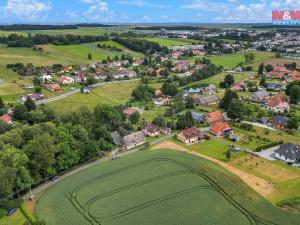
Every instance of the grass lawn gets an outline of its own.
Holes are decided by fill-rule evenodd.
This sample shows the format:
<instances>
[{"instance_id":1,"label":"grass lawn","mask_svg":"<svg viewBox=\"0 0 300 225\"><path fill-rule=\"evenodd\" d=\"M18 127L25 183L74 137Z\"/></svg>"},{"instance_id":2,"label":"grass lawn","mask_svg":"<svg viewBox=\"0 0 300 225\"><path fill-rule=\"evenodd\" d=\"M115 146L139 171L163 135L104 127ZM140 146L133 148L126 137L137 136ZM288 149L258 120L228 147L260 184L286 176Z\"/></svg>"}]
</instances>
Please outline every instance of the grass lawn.
<instances>
[{"instance_id":1,"label":"grass lawn","mask_svg":"<svg viewBox=\"0 0 300 225\"><path fill-rule=\"evenodd\" d=\"M224 66L224 68L232 68L236 67L238 63L243 62L245 61L244 56L244 54L232 54L228 55L224 55L208 57L209 58L211 59L211 62L219 66ZM256 51L254 52L256 56L255 63L256 64L269 59L273 57L275 53L267 52ZM194 61L196 57L192 57L194 58L191 58L191 61ZM254 69L257 69L255 66Z\"/></svg>"},{"instance_id":2,"label":"grass lawn","mask_svg":"<svg viewBox=\"0 0 300 225\"><path fill-rule=\"evenodd\" d=\"M159 44L162 46L168 47L173 46L183 46L192 44L194 42L198 42L195 40L190 40L186 39L188 40L179 39L163 38L147 38L146 40L158 43Z\"/></svg>"},{"instance_id":3,"label":"grass lawn","mask_svg":"<svg viewBox=\"0 0 300 225\"><path fill-rule=\"evenodd\" d=\"M23 89L16 84L12 83L2 83L4 84L0 84L0 96L2 96L14 94L21 94L25 93L24 89Z\"/></svg>"},{"instance_id":4,"label":"grass lawn","mask_svg":"<svg viewBox=\"0 0 300 225\"><path fill-rule=\"evenodd\" d=\"M21 209L17 209L17 210L13 215L9 217L5 217L1 219L0 220L0 225L22 225L27 221L25 217L21 211L19 210Z\"/></svg>"},{"instance_id":5,"label":"grass lawn","mask_svg":"<svg viewBox=\"0 0 300 225\"><path fill-rule=\"evenodd\" d=\"M204 224L227 225L248 225L252 224L261 225L266 224L265 219L271 222L268 224L276 224L295 225L299 223L300 216L280 209L272 205L247 186L237 177L212 162L194 156L187 153L171 150L147 150L126 156L118 160L104 162L67 178L53 186L44 193L37 206L36 213L39 218L46 220L47 225L86 225L95 224L118 225L180 225L184 224L199 225L199 221Z\"/></svg>"},{"instance_id":6,"label":"grass lawn","mask_svg":"<svg viewBox=\"0 0 300 225\"><path fill-rule=\"evenodd\" d=\"M58 112L63 112L77 109L81 106L86 106L90 108L94 108L97 104L106 104L115 105L124 103L130 99L133 90L141 81L132 81L127 83L111 84L99 87L94 88L90 94L83 94L79 93L57 101L48 104L51 106ZM161 86L161 83L151 83L150 86L157 88Z\"/></svg>"},{"instance_id":7,"label":"grass lawn","mask_svg":"<svg viewBox=\"0 0 300 225\"><path fill-rule=\"evenodd\" d=\"M195 151L201 153L201 154L209 156L222 161L229 162L226 158L226 153L229 149L229 143L224 142L220 140L209 140L201 142L191 145L186 145L176 140L172 140L177 144L178 144L191 151ZM232 156L233 157L229 160L233 160L244 156L246 154L242 153L233 153Z\"/></svg>"},{"instance_id":8,"label":"grass lawn","mask_svg":"<svg viewBox=\"0 0 300 225\"><path fill-rule=\"evenodd\" d=\"M60 51L65 54L74 57L87 60L88 54L91 53L93 57L93 60L102 60L107 58L108 56L112 58L116 55L122 55L118 52L113 52L99 48L96 47L96 43L88 43L90 44L72 45L60 45L58 46L52 45L52 49L53 48L56 50Z\"/></svg>"},{"instance_id":9,"label":"grass lawn","mask_svg":"<svg viewBox=\"0 0 300 225\"><path fill-rule=\"evenodd\" d=\"M129 54L133 56L134 58L143 57L143 54L138 52L133 51L118 43L114 41L110 40L111 41L107 41L97 42L103 45L103 44L107 44L105 45L115 47L121 49L127 54Z\"/></svg>"}]
</instances>

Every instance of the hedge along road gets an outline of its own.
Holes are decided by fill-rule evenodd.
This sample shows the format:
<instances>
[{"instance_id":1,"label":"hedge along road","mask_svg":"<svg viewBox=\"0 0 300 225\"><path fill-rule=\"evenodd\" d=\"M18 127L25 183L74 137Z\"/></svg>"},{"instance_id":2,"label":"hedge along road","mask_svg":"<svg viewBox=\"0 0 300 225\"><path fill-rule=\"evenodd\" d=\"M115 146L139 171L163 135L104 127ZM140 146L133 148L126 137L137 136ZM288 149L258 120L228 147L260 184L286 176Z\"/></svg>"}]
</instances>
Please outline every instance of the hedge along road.
<instances>
[{"instance_id":1,"label":"hedge along road","mask_svg":"<svg viewBox=\"0 0 300 225\"><path fill-rule=\"evenodd\" d=\"M46 99L41 100L37 101L36 100L36 105L46 104L52 102L62 99L75 94L80 93L80 89L77 89L70 92L57 96ZM99 83L87 87L98 87L112 84L121 83L125 83L137 81L142 79L137 78L139 79L122 80L120 81L114 81Z\"/></svg>"},{"instance_id":2,"label":"hedge along road","mask_svg":"<svg viewBox=\"0 0 300 225\"><path fill-rule=\"evenodd\" d=\"M94 166L100 163L102 163L106 161L112 160L112 156L108 156L99 159L93 162L80 166L77 168L71 171L64 174L57 179L56 180L47 182L40 185L33 189L32 192L35 194L37 194L44 191L50 187L61 181L66 178L84 170ZM117 154L121 157L131 154L132 154L145 149L146 147L142 145L131 150L125 152L119 153ZM154 145L158 143L166 140L174 136L176 134L169 134L169 135L159 138L151 142L150 145ZM24 195L23 196L24 199L28 199L31 195L30 192L29 192Z\"/></svg>"}]
</instances>

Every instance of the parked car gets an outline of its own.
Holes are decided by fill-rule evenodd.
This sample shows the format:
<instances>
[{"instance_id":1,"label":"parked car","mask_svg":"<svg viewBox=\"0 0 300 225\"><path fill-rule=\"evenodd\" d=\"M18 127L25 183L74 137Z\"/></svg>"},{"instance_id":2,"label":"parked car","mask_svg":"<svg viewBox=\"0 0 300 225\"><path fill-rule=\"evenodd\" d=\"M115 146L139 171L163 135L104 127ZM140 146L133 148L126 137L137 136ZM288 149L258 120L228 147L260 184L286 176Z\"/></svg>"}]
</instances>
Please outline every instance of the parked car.
<instances>
[{"instance_id":1,"label":"parked car","mask_svg":"<svg viewBox=\"0 0 300 225\"><path fill-rule=\"evenodd\" d=\"M56 175L50 177L50 181L54 181L58 179L60 176Z\"/></svg>"},{"instance_id":2,"label":"parked car","mask_svg":"<svg viewBox=\"0 0 300 225\"><path fill-rule=\"evenodd\" d=\"M7 214L7 216L11 216L12 215L16 212L16 208L13 208L9 210Z\"/></svg>"}]
</instances>

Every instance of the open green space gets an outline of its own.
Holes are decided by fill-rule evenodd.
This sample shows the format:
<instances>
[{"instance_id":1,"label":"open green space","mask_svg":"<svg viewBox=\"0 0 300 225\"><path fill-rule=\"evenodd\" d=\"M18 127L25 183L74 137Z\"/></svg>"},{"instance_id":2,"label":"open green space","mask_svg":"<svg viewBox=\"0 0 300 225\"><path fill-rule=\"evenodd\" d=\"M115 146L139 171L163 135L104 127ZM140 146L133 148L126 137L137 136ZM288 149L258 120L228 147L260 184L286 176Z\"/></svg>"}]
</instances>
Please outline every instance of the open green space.
<instances>
[{"instance_id":1,"label":"open green space","mask_svg":"<svg viewBox=\"0 0 300 225\"><path fill-rule=\"evenodd\" d=\"M140 57L143 57L143 54L138 52L133 51L118 43L114 41L110 40L111 41L107 41L97 42L103 45L104 44L108 46L115 47L123 50L125 54L126 53L131 55L135 58Z\"/></svg>"},{"instance_id":2,"label":"open green space","mask_svg":"<svg viewBox=\"0 0 300 225\"><path fill-rule=\"evenodd\" d=\"M58 112L64 112L77 109L81 106L86 106L92 108L99 104L104 104L115 105L124 103L130 99L133 90L141 81L131 81L124 83L120 83L110 84L99 87L94 88L90 94L83 94L79 93L57 101L48 104L51 106ZM150 86L157 88L161 86L161 83L151 83Z\"/></svg>"},{"instance_id":3,"label":"open green space","mask_svg":"<svg viewBox=\"0 0 300 225\"><path fill-rule=\"evenodd\" d=\"M23 89L16 84L12 83L2 83L4 84L0 84L0 96L2 96L14 94L21 94L25 93L24 89Z\"/></svg>"},{"instance_id":4,"label":"open green space","mask_svg":"<svg viewBox=\"0 0 300 225\"><path fill-rule=\"evenodd\" d=\"M89 225L93 224L118 225L180 225L184 224L195 225L203 224L226 225L246 225L250 224L257 225L267 224L272 225L294 225L298 224L300 216L280 209L270 204L246 185L237 177L211 162L191 155L187 153L170 150L145 150L122 158L118 160L104 162L63 180L46 191L37 205L36 213L39 218L46 220L47 225Z\"/></svg>"},{"instance_id":5,"label":"open green space","mask_svg":"<svg viewBox=\"0 0 300 225\"><path fill-rule=\"evenodd\" d=\"M0 225L21 225L25 224L26 220L27 221L25 217L21 211L19 210L21 209L17 209L17 211L11 216L7 217L7 216L1 219L0 220Z\"/></svg>"},{"instance_id":6,"label":"open green space","mask_svg":"<svg viewBox=\"0 0 300 225\"><path fill-rule=\"evenodd\" d=\"M243 54L239 54L221 55L209 57L207 58L210 58L212 63L218 65L218 66L222 66L225 68L235 68L239 63L244 62L245 62L244 54L242 53ZM254 51L255 55L254 69L258 69L257 68L255 65L259 64L259 63L272 58L275 54L271 52L258 51ZM198 57L194 57L190 59L193 60Z\"/></svg>"},{"instance_id":7,"label":"open green space","mask_svg":"<svg viewBox=\"0 0 300 225\"><path fill-rule=\"evenodd\" d=\"M183 46L192 44L194 41L194 43L198 41L192 40L185 39L187 40L182 39L178 39L164 38L147 38L146 40L158 43L159 44L162 46L168 47L173 46Z\"/></svg>"}]
</instances>

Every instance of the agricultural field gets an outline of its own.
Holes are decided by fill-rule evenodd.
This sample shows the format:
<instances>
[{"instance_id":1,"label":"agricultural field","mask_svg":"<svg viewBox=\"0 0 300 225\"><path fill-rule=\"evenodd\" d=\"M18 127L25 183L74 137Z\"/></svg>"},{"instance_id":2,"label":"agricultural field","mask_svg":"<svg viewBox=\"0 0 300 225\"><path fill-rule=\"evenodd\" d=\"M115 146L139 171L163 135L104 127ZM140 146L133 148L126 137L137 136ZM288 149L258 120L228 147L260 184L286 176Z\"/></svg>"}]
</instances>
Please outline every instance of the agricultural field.
<instances>
[{"instance_id":1,"label":"agricultural field","mask_svg":"<svg viewBox=\"0 0 300 225\"><path fill-rule=\"evenodd\" d=\"M182 46L189 45L198 41L193 40L183 39L179 39L163 38L147 38L146 40L158 43L159 44L162 46L168 47L173 46Z\"/></svg>"},{"instance_id":2,"label":"agricultural field","mask_svg":"<svg viewBox=\"0 0 300 225\"><path fill-rule=\"evenodd\" d=\"M245 61L244 56L244 54L233 54L229 55L224 55L208 57L209 58L211 59L211 62L219 66L223 66L225 68L233 68L237 66L240 62L244 62ZM269 52L265 52L255 51L256 58L254 64L254 69L257 69L256 64L272 58L273 56L274 58L274 53ZM194 59L195 59L195 57L191 58Z\"/></svg>"},{"instance_id":3,"label":"agricultural field","mask_svg":"<svg viewBox=\"0 0 300 225\"><path fill-rule=\"evenodd\" d=\"M99 87L94 88L90 94L83 94L79 93L57 101L48 104L51 106L58 112L64 112L72 110L76 110L82 106L86 106L90 108L94 108L97 104L106 104L115 105L119 104L124 103L130 99L133 90L141 81L130 81L126 83L121 83L111 84ZM161 86L161 83L151 83L150 86L157 88Z\"/></svg>"},{"instance_id":4,"label":"agricultural field","mask_svg":"<svg viewBox=\"0 0 300 225\"><path fill-rule=\"evenodd\" d=\"M97 48L95 43L89 43L91 44L71 45L61 45L55 46L57 45L51 45L52 48L65 54L76 58L87 60L88 58L88 54L91 53L93 57L93 60L102 60L107 58L108 56L112 58L116 55L121 55L121 53L119 52L114 52L106 50L99 48Z\"/></svg>"},{"instance_id":5,"label":"agricultural field","mask_svg":"<svg viewBox=\"0 0 300 225\"><path fill-rule=\"evenodd\" d=\"M296 225L300 219L299 215L293 214L273 206L247 186L238 178L210 161L186 153L173 150L147 150L142 152L136 153L114 161L108 161L76 174L53 186L44 193L37 206L36 213L39 218L46 220L47 225L88 225L92 224L117 225L157 225L161 224L166 225L198 224L233 225L261 225L265 224L272 225Z\"/></svg>"},{"instance_id":6,"label":"agricultural field","mask_svg":"<svg viewBox=\"0 0 300 225\"><path fill-rule=\"evenodd\" d=\"M104 44L106 44L108 46L115 47L123 50L124 52L124 53L132 55L134 58L143 57L143 54L138 52L133 51L118 43L114 41L110 40L111 41L107 41L97 42L103 45Z\"/></svg>"}]
</instances>

